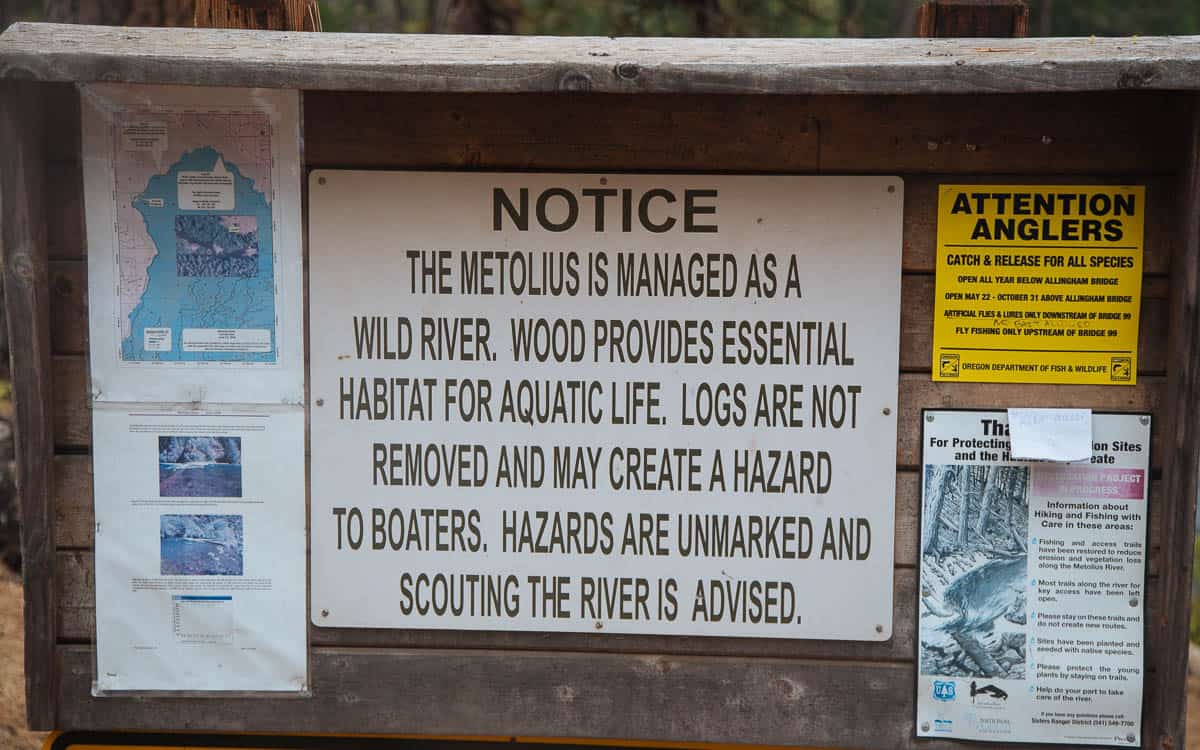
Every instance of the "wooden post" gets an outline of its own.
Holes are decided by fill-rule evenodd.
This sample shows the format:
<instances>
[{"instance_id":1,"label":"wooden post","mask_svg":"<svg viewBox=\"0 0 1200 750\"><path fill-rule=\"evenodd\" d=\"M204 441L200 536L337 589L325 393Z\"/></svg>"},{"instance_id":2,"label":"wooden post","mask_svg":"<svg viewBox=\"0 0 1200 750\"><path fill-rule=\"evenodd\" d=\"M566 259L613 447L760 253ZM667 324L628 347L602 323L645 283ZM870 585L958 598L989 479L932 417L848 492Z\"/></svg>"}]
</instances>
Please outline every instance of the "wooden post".
<instances>
[{"instance_id":1,"label":"wooden post","mask_svg":"<svg viewBox=\"0 0 1200 750\"><path fill-rule=\"evenodd\" d=\"M1159 617L1147 624L1148 642L1157 649L1156 671L1147 675L1146 697L1147 719L1145 747L1180 750L1185 747L1185 718L1193 549L1197 499L1200 482L1196 467L1200 464L1200 423L1194 409L1200 401L1200 102L1193 98L1189 149L1181 184L1183 197L1181 236L1171 261L1171 301L1167 367L1168 381L1165 424L1159 426L1164 451L1163 502L1150 512L1168 514L1162 521L1162 576L1163 602Z\"/></svg>"},{"instance_id":2,"label":"wooden post","mask_svg":"<svg viewBox=\"0 0 1200 750\"><path fill-rule=\"evenodd\" d=\"M195 27L296 31L322 31L320 12L317 0L196 0L194 22Z\"/></svg>"},{"instance_id":3,"label":"wooden post","mask_svg":"<svg viewBox=\"0 0 1200 750\"><path fill-rule=\"evenodd\" d=\"M1004 38L1026 37L1029 9L1023 0L927 0L918 10L916 37L963 38L981 37Z\"/></svg>"},{"instance_id":4,"label":"wooden post","mask_svg":"<svg viewBox=\"0 0 1200 750\"><path fill-rule=\"evenodd\" d=\"M23 575L25 598L25 666L27 721L32 730L54 730L57 689L54 512L52 500L53 446L51 364L49 322L50 298L47 271L47 233L45 197L46 144L43 111L46 88L33 82L13 81L0 83L0 140L6 156L0 167L0 246L2 250L13 380L23 386L15 395L16 417L17 481L21 508Z\"/></svg>"}]
</instances>

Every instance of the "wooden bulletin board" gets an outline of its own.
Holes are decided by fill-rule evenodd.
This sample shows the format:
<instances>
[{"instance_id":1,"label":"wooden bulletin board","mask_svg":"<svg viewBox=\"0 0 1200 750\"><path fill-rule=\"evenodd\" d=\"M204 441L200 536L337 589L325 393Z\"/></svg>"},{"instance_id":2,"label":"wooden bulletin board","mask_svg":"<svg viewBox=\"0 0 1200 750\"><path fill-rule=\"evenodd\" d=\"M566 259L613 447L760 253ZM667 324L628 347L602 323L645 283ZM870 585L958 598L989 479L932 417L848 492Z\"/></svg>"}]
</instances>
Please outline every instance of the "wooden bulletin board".
<instances>
[{"instance_id":1,"label":"wooden bulletin board","mask_svg":"<svg viewBox=\"0 0 1200 750\"><path fill-rule=\"evenodd\" d=\"M1154 414L1144 747L1183 747L1188 617L1200 429L1194 413L1200 398L1200 177L1194 90L1200 80L1200 39L781 41L439 38L129 29L18 24L0 37L4 269L17 399L27 624L29 722L37 729L187 729L489 735L881 748L961 746L913 738L921 408L1079 407ZM900 175L905 188L900 336L893 638L881 643L615 635L310 628L312 698L92 698L94 595L85 242L76 83L100 80L187 85L259 86L302 90L304 168ZM937 188L942 183L1145 184L1147 205L1138 379L1134 387L936 383L930 378Z\"/></svg>"}]
</instances>

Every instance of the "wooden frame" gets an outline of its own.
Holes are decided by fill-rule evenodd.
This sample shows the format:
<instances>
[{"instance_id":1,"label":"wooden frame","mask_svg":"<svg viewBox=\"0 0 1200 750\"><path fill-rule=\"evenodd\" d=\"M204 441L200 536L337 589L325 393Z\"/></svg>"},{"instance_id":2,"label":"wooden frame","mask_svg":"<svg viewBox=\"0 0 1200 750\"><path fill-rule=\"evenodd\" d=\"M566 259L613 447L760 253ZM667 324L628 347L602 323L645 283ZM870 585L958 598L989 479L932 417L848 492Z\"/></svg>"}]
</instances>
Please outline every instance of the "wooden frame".
<instances>
[{"instance_id":1,"label":"wooden frame","mask_svg":"<svg viewBox=\"0 0 1200 750\"><path fill-rule=\"evenodd\" d=\"M0 126L7 159L0 166L0 212L17 403L26 582L29 720L34 728L312 731L561 737L867 747L962 747L961 743L913 739L913 671L920 409L924 407L1071 406L1155 414L1144 748L1182 747L1185 666L1200 428L1193 416L1200 397L1200 134L1193 89L1200 88L1200 39L1076 40L654 40L401 37L17 25L0 37ZM96 80L296 88L304 90L305 167L901 174L905 181L895 583L895 637L882 644L567 634L312 629L312 699L92 698L93 601L85 260L76 83ZM1101 182L1146 184L1148 206L1139 383L1133 388L932 383L929 374L937 184L949 182Z\"/></svg>"}]
</instances>

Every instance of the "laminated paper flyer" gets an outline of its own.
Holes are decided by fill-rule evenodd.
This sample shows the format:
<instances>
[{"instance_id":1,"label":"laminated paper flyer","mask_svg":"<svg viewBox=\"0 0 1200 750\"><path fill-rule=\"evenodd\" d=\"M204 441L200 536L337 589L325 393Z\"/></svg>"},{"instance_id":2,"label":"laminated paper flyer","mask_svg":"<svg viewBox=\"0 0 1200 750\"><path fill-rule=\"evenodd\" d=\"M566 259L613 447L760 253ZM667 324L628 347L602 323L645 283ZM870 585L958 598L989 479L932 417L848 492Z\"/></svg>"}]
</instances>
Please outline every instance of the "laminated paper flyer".
<instances>
[{"instance_id":1,"label":"laminated paper flyer","mask_svg":"<svg viewBox=\"0 0 1200 750\"><path fill-rule=\"evenodd\" d=\"M236 89L95 84L83 87L83 150L88 242L92 393L99 402L303 403L303 382L299 124L297 92Z\"/></svg>"},{"instance_id":2,"label":"laminated paper flyer","mask_svg":"<svg viewBox=\"0 0 1200 750\"><path fill-rule=\"evenodd\" d=\"M940 185L939 195L933 361L933 379L947 381L1133 385L1136 380L1146 190L1142 186Z\"/></svg>"},{"instance_id":3,"label":"laminated paper flyer","mask_svg":"<svg viewBox=\"0 0 1200 750\"><path fill-rule=\"evenodd\" d=\"M304 414L293 407L243 409L236 412L132 411L130 406L96 406L94 447L97 662L96 691L302 691L307 684L305 594L305 491L303 470Z\"/></svg>"},{"instance_id":4,"label":"laminated paper flyer","mask_svg":"<svg viewBox=\"0 0 1200 750\"><path fill-rule=\"evenodd\" d=\"M1150 428L1149 415L1093 414L1092 459L1076 463L1014 461L1010 458L1007 415L1002 411L925 411L924 415L917 714L917 736L1008 742L1035 742L1124 746L1140 746L1144 659L1144 610L1147 538Z\"/></svg>"}]
</instances>

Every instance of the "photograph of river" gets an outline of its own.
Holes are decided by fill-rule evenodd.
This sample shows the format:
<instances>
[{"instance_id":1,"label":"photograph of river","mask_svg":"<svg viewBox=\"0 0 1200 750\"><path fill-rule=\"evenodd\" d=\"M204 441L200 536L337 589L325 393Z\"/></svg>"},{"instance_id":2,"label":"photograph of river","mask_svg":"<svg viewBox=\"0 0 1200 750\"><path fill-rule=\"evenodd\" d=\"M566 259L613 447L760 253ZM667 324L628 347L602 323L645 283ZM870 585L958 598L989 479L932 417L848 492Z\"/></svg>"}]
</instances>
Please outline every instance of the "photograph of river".
<instances>
[{"instance_id":1,"label":"photograph of river","mask_svg":"<svg viewBox=\"0 0 1200 750\"><path fill-rule=\"evenodd\" d=\"M243 517L239 515L172 515L160 516L160 574L165 575L218 575L239 576L243 574Z\"/></svg>"},{"instance_id":2,"label":"photograph of river","mask_svg":"<svg viewBox=\"0 0 1200 750\"><path fill-rule=\"evenodd\" d=\"M159 477L161 497L242 497L242 462L241 437L159 436Z\"/></svg>"}]
</instances>

